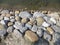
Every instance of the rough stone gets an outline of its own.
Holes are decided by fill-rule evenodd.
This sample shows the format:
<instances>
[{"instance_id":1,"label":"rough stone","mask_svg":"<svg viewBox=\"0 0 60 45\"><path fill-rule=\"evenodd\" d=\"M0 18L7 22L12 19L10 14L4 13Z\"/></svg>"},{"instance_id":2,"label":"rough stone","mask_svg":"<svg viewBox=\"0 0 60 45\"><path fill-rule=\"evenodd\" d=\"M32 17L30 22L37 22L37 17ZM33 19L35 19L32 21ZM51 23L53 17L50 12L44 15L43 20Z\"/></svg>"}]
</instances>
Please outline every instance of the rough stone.
<instances>
[{"instance_id":1,"label":"rough stone","mask_svg":"<svg viewBox=\"0 0 60 45\"><path fill-rule=\"evenodd\" d=\"M41 17L39 17L35 20L37 21L37 25L40 26L41 26L44 21L45 20Z\"/></svg>"},{"instance_id":2,"label":"rough stone","mask_svg":"<svg viewBox=\"0 0 60 45\"><path fill-rule=\"evenodd\" d=\"M26 11L22 11L24 12L20 12L19 16L22 18L30 18L32 16Z\"/></svg>"},{"instance_id":3,"label":"rough stone","mask_svg":"<svg viewBox=\"0 0 60 45\"><path fill-rule=\"evenodd\" d=\"M15 16L15 20L17 21L21 21L20 20L19 16Z\"/></svg>"},{"instance_id":4,"label":"rough stone","mask_svg":"<svg viewBox=\"0 0 60 45\"><path fill-rule=\"evenodd\" d=\"M4 20L9 20L9 18L8 17L4 17Z\"/></svg>"},{"instance_id":5,"label":"rough stone","mask_svg":"<svg viewBox=\"0 0 60 45\"><path fill-rule=\"evenodd\" d=\"M25 32L25 38L29 39L31 42L34 42L38 40L38 39L37 35L33 32L28 30L28 31Z\"/></svg>"},{"instance_id":6,"label":"rough stone","mask_svg":"<svg viewBox=\"0 0 60 45\"><path fill-rule=\"evenodd\" d=\"M19 11L17 10L16 9L15 14L19 14Z\"/></svg>"},{"instance_id":7,"label":"rough stone","mask_svg":"<svg viewBox=\"0 0 60 45\"><path fill-rule=\"evenodd\" d=\"M8 26L12 26L14 24L12 22L8 22Z\"/></svg>"},{"instance_id":8,"label":"rough stone","mask_svg":"<svg viewBox=\"0 0 60 45\"><path fill-rule=\"evenodd\" d=\"M36 32L37 32L37 28L38 29L36 25L32 25L34 26L32 27L31 31Z\"/></svg>"}]
</instances>

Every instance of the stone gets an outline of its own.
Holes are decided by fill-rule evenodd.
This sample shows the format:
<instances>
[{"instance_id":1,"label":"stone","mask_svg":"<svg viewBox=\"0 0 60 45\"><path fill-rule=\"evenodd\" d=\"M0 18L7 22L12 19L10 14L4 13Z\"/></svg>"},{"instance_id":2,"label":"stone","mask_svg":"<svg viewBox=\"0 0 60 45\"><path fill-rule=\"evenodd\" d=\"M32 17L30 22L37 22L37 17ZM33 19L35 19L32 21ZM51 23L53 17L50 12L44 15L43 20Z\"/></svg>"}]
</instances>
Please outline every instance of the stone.
<instances>
[{"instance_id":1,"label":"stone","mask_svg":"<svg viewBox=\"0 0 60 45\"><path fill-rule=\"evenodd\" d=\"M45 22L43 22L42 26L45 27L49 27L51 25L49 23Z\"/></svg>"},{"instance_id":2,"label":"stone","mask_svg":"<svg viewBox=\"0 0 60 45\"><path fill-rule=\"evenodd\" d=\"M40 38L39 39L36 43L33 44L36 45L49 45L49 42L44 39Z\"/></svg>"},{"instance_id":3,"label":"stone","mask_svg":"<svg viewBox=\"0 0 60 45\"><path fill-rule=\"evenodd\" d=\"M0 16L0 20L3 20L3 16Z\"/></svg>"},{"instance_id":4,"label":"stone","mask_svg":"<svg viewBox=\"0 0 60 45\"><path fill-rule=\"evenodd\" d=\"M1 16L5 17L7 15L5 14L1 14Z\"/></svg>"},{"instance_id":5,"label":"stone","mask_svg":"<svg viewBox=\"0 0 60 45\"><path fill-rule=\"evenodd\" d=\"M14 16L10 16L10 19L14 19L15 17Z\"/></svg>"},{"instance_id":6,"label":"stone","mask_svg":"<svg viewBox=\"0 0 60 45\"><path fill-rule=\"evenodd\" d=\"M47 31L51 34L55 33L54 32L54 31L51 27L47 27Z\"/></svg>"},{"instance_id":7,"label":"stone","mask_svg":"<svg viewBox=\"0 0 60 45\"><path fill-rule=\"evenodd\" d=\"M14 12L12 11L9 12L11 13L9 14L14 15Z\"/></svg>"},{"instance_id":8,"label":"stone","mask_svg":"<svg viewBox=\"0 0 60 45\"><path fill-rule=\"evenodd\" d=\"M14 22L15 22L15 19L12 19L9 21Z\"/></svg>"},{"instance_id":9,"label":"stone","mask_svg":"<svg viewBox=\"0 0 60 45\"><path fill-rule=\"evenodd\" d=\"M4 17L4 20L9 20L9 18L8 17Z\"/></svg>"},{"instance_id":10,"label":"stone","mask_svg":"<svg viewBox=\"0 0 60 45\"><path fill-rule=\"evenodd\" d=\"M8 26L12 26L13 24L13 22L8 22Z\"/></svg>"},{"instance_id":11,"label":"stone","mask_svg":"<svg viewBox=\"0 0 60 45\"><path fill-rule=\"evenodd\" d=\"M38 30L36 32L39 37L42 37L43 35L43 30L38 28Z\"/></svg>"},{"instance_id":12,"label":"stone","mask_svg":"<svg viewBox=\"0 0 60 45\"><path fill-rule=\"evenodd\" d=\"M21 23L27 23L28 19L26 18L22 18Z\"/></svg>"},{"instance_id":13,"label":"stone","mask_svg":"<svg viewBox=\"0 0 60 45\"><path fill-rule=\"evenodd\" d=\"M42 17L46 16L42 13L37 11L35 13L34 11L33 17Z\"/></svg>"},{"instance_id":14,"label":"stone","mask_svg":"<svg viewBox=\"0 0 60 45\"><path fill-rule=\"evenodd\" d=\"M50 41L51 41L51 35L50 35L46 32L44 32L44 36L43 36L45 40Z\"/></svg>"},{"instance_id":15,"label":"stone","mask_svg":"<svg viewBox=\"0 0 60 45\"><path fill-rule=\"evenodd\" d=\"M15 16L15 20L17 21L21 21L20 20L19 16Z\"/></svg>"},{"instance_id":16,"label":"stone","mask_svg":"<svg viewBox=\"0 0 60 45\"><path fill-rule=\"evenodd\" d=\"M60 27L60 21L57 21L56 25Z\"/></svg>"},{"instance_id":17,"label":"stone","mask_svg":"<svg viewBox=\"0 0 60 45\"><path fill-rule=\"evenodd\" d=\"M4 25L6 24L4 20L1 20L0 23Z\"/></svg>"},{"instance_id":18,"label":"stone","mask_svg":"<svg viewBox=\"0 0 60 45\"><path fill-rule=\"evenodd\" d=\"M32 25L34 26L32 27L31 31L36 32L37 32L37 28L38 29L36 25Z\"/></svg>"},{"instance_id":19,"label":"stone","mask_svg":"<svg viewBox=\"0 0 60 45\"><path fill-rule=\"evenodd\" d=\"M28 31L25 32L25 36L24 37L28 39L32 42L38 41L38 36L33 32L28 30Z\"/></svg>"},{"instance_id":20,"label":"stone","mask_svg":"<svg viewBox=\"0 0 60 45\"><path fill-rule=\"evenodd\" d=\"M54 33L53 36L53 42L57 42L60 37L60 34L58 33Z\"/></svg>"},{"instance_id":21,"label":"stone","mask_svg":"<svg viewBox=\"0 0 60 45\"><path fill-rule=\"evenodd\" d=\"M54 18L50 18L50 21L54 23L55 24L56 24L56 20Z\"/></svg>"},{"instance_id":22,"label":"stone","mask_svg":"<svg viewBox=\"0 0 60 45\"><path fill-rule=\"evenodd\" d=\"M30 24L26 23L25 26L26 27L29 29L32 29L32 26Z\"/></svg>"},{"instance_id":23,"label":"stone","mask_svg":"<svg viewBox=\"0 0 60 45\"><path fill-rule=\"evenodd\" d=\"M2 9L1 14L8 14L9 12L9 10L3 10Z\"/></svg>"},{"instance_id":24,"label":"stone","mask_svg":"<svg viewBox=\"0 0 60 45\"><path fill-rule=\"evenodd\" d=\"M15 12L15 14L19 14L20 13L17 9Z\"/></svg>"},{"instance_id":25,"label":"stone","mask_svg":"<svg viewBox=\"0 0 60 45\"><path fill-rule=\"evenodd\" d=\"M44 21L45 20L41 17L39 17L35 20L37 21L37 26L41 26Z\"/></svg>"},{"instance_id":26,"label":"stone","mask_svg":"<svg viewBox=\"0 0 60 45\"><path fill-rule=\"evenodd\" d=\"M6 14L6 17L10 17L11 16L8 12L8 14Z\"/></svg>"},{"instance_id":27,"label":"stone","mask_svg":"<svg viewBox=\"0 0 60 45\"><path fill-rule=\"evenodd\" d=\"M4 36L5 33L6 35L6 30L5 26L0 23L0 36Z\"/></svg>"},{"instance_id":28,"label":"stone","mask_svg":"<svg viewBox=\"0 0 60 45\"><path fill-rule=\"evenodd\" d=\"M23 27L21 25L19 29L21 33L24 33L27 29L27 27Z\"/></svg>"},{"instance_id":29,"label":"stone","mask_svg":"<svg viewBox=\"0 0 60 45\"><path fill-rule=\"evenodd\" d=\"M12 33L14 28L12 27L14 26L11 26L7 28L7 32L10 33Z\"/></svg>"},{"instance_id":30,"label":"stone","mask_svg":"<svg viewBox=\"0 0 60 45\"><path fill-rule=\"evenodd\" d=\"M60 27L59 27L55 25L50 26L52 27L54 31L60 33Z\"/></svg>"},{"instance_id":31,"label":"stone","mask_svg":"<svg viewBox=\"0 0 60 45\"><path fill-rule=\"evenodd\" d=\"M24 12L20 12L19 16L22 18L30 18L32 16L26 11L22 11Z\"/></svg>"}]
</instances>

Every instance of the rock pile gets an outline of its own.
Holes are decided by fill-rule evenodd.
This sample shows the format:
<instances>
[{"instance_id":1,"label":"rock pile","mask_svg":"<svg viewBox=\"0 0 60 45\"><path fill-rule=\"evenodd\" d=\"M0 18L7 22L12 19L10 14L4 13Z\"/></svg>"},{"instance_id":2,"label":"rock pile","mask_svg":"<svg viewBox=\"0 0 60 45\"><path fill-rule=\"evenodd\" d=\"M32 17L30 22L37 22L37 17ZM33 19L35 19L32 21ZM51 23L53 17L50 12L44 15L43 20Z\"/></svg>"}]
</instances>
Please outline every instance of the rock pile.
<instances>
[{"instance_id":1,"label":"rock pile","mask_svg":"<svg viewBox=\"0 0 60 45\"><path fill-rule=\"evenodd\" d=\"M46 14L44 12L44 14L40 12L37 11L33 13L33 14L32 16L29 12L25 11L19 12L21 11L16 10L15 12L13 11L5 10L1 10L0 14L1 12L0 17L0 37L6 37L4 40L4 41L6 44L7 45L21 45L19 44L24 45L36 45L36 42L38 42L37 45L49 45L50 43L55 44L56 43L56 45L58 45L60 44L55 42L58 42L59 37L60 39L60 15L59 14L55 12L56 13ZM42 40L46 40L47 41L42 41ZM48 40L49 44L47 42ZM40 43L41 42L43 43Z\"/></svg>"}]
</instances>

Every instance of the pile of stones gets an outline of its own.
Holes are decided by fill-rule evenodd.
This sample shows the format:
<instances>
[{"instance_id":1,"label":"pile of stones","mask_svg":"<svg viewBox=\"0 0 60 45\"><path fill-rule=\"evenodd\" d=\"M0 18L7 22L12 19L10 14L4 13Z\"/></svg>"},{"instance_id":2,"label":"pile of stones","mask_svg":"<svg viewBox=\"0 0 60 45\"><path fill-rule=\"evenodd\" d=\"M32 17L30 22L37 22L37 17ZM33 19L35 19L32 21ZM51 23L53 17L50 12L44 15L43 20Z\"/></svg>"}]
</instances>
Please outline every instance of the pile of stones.
<instances>
[{"instance_id":1,"label":"pile of stones","mask_svg":"<svg viewBox=\"0 0 60 45\"><path fill-rule=\"evenodd\" d=\"M21 12L18 10L13 11L9 10L1 10L0 13L0 37L6 44L7 45L21 45L19 44L24 45L59 45L60 40L59 42L60 36L60 14L56 12L55 12L48 14L50 13L45 14L47 13L37 11L32 14L27 11L21 11Z\"/></svg>"}]
</instances>

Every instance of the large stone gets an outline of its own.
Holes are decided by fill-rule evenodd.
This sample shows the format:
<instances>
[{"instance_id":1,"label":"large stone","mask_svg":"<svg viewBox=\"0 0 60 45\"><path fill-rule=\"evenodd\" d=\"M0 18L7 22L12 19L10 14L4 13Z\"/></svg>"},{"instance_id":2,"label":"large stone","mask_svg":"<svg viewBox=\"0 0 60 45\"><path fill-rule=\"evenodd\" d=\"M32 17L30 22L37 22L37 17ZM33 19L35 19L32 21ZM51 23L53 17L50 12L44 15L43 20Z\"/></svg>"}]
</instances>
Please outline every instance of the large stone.
<instances>
[{"instance_id":1,"label":"large stone","mask_svg":"<svg viewBox=\"0 0 60 45\"><path fill-rule=\"evenodd\" d=\"M44 21L45 20L41 17L37 17L39 18L36 18L37 24L39 26L41 26Z\"/></svg>"},{"instance_id":2,"label":"large stone","mask_svg":"<svg viewBox=\"0 0 60 45\"><path fill-rule=\"evenodd\" d=\"M25 38L29 39L31 42L34 42L38 40L38 39L37 35L33 32L28 30L28 31L25 32Z\"/></svg>"},{"instance_id":3,"label":"large stone","mask_svg":"<svg viewBox=\"0 0 60 45\"><path fill-rule=\"evenodd\" d=\"M22 11L24 12L20 12L19 16L22 18L30 18L32 16L26 11Z\"/></svg>"},{"instance_id":4,"label":"large stone","mask_svg":"<svg viewBox=\"0 0 60 45\"><path fill-rule=\"evenodd\" d=\"M4 17L4 20L9 20L9 18L8 17Z\"/></svg>"}]
</instances>

